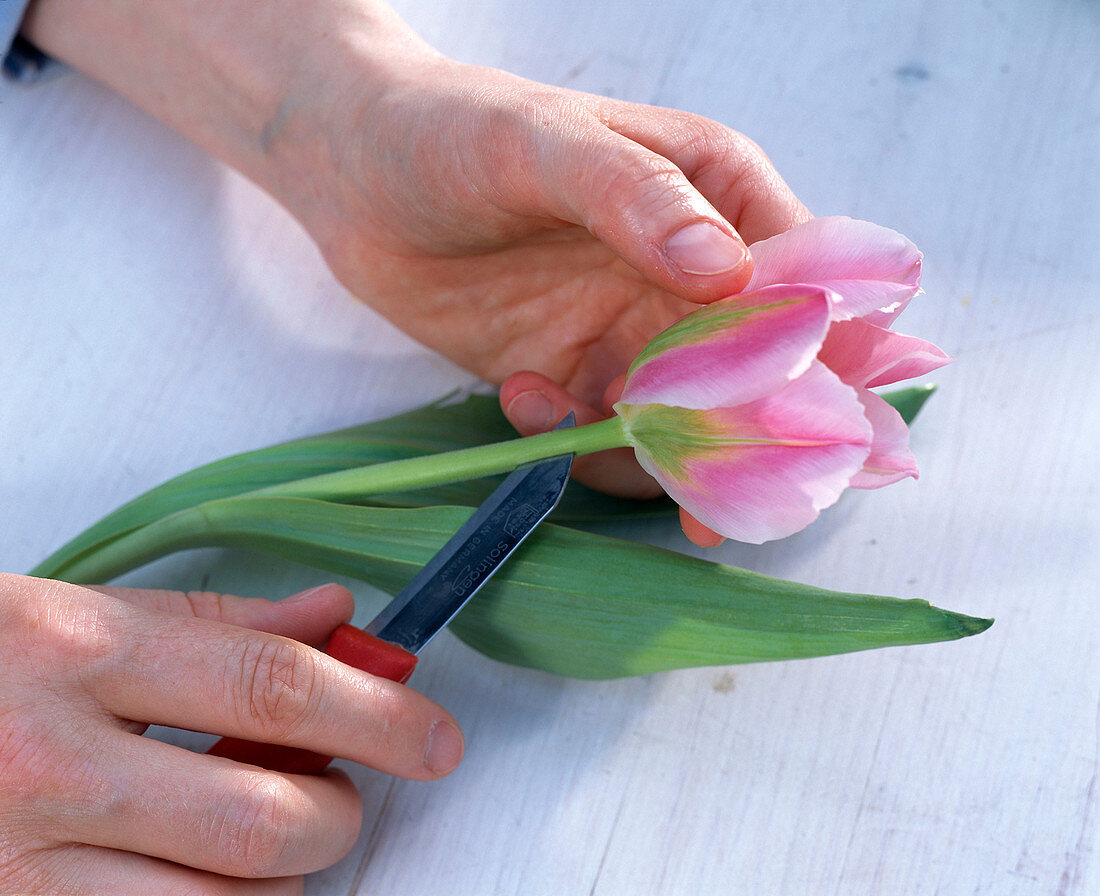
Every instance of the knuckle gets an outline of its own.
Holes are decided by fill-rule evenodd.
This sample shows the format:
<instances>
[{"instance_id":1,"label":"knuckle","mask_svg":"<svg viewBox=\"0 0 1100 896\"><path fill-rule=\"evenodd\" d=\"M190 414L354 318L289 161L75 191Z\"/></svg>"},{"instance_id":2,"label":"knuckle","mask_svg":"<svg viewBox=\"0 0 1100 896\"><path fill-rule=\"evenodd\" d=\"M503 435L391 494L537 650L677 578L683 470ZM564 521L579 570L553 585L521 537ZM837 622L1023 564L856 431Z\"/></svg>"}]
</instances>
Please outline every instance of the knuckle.
<instances>
[{"instance_id":1,"label":"knuckle","mask_svg":"<svg viewBox=\"0 0 1100 896\"><path fill-rule=\"evenodd\" d=\"M628 208L630 217L644 217L655 216L671 207L678 207L687 200L688 186L685 176L672 162L644 151L625 153L614 151L608 165L596 173L598 180L588 191L591 198L590 207L603 217L613 210L619 218Z\"/></svg>"},{"instance_id":2,"label":"knuckle","mask_svg":"<svg viewBox=\"0 0 1100 896\"><path fill-rule=\"evenodd\" d=\"M226 869L239 876L252 877L270 876L281 871L298 847L298 828L295 823L296 793L286 780L264 773L244 775L206 817L200 831L200 844L212 854L221 856Z\"/></svg>"},{"instance_id":3,"label":"knuckle","mask_svg":"<svg viewBox=\"0 0 1100 896\"><path fill-rule=\"evenodd\" d=\"M768 157L758 145L746 136L715 124L714 129L700 133L696 147L700 161L695 177L712 178L714 183L723 185L715 190L714 201L719 208L736 210L735 217L740 217L747 206L773 193L778 175Z\"/></svg>"},{"instance_id":4,"label":"knuckle","mask_svg":"<svg viewBox=\"0 0 1100 896\"><path fill-rule=\"evenodd\" d=\"M261 733L280 737L293 736L307 727L313 716L315 703L322 685L312 653L305 646L286 639L271 637L259 639L250 639L242 654L240 681L243 687L244 721L250 727L258 727Z\"/></svg>"},{"instance_id":5,"label":"knuckle","mask_svg":"<svg viewBox=\"0 0 1100 896\"><path fill-rule=\"evenodd\" d=\"M114 617L101 606L80 608L76 607L63 609L54 616L53 634L57 651L63 659L68 661L68 665L82 675L96 675L104 665L113 665L117 663L120 653L120 647L113 631Z\"/></svg>"},{"instance_id":6,"label":"knuckle","mask_svg":"<svg viewBox=\"0 0 1100 896\"><path fill-rule=\"evenodd\" d=\"M757 144L745 135L711 119L684 112L672 123L670 135L674 154L693 155L697 158L710 159L726 164L745 164L752 165L767 164L767 158Z\"/></svg>"},{"instance_id":7,"label":"knuckle","mask_svg":"<svg viewBox=\"0 0 1100 896\"><path fill-rule=\"evenodd\" d=\"M483 112L472 120L473 131L463 144L480 148L479 152L466 160L467 168L478 171L480 182L491 200L505 211L522 214L569 214L574 204L561 196L562 169L571 170L570 154L586 145L602 128L584 105L568 95L554 89L540 89L524 82L501 90L486 89L479 104Z\"/></svg>"},{"instance_id":8,"label":"knuckle","mask_svg":"<svg viewBox=\"0 0 1100 896\"><path fill-rule=\"evenodd\" d=\"M522 87L513 87L512 89L487 95L484 122L486 130L485 136L498 140L503 139L511 149L520 148L524 156L530 158L538 155L542 140L548 131L565 129L574 117L574 110L562 103L561 98L552 92L537 91L533 92Z\"/></svg>"},{"instance_id":9,"label":"knuckle","mask_svg":"<svg viewBox=\"0 0 1100 896\"><path fill-rule=\"evenodd\" d=\"M556 140L547 140L548 135L563 128L568 116L557 112L554 99L542 95L526 96L508 93L489 102L468 145L479 147L480 152L465 162L467 169L478 170L478 178L489 192L489 198L498 206L509 211L524 211L541 192L537 184L539 174L547 162L547 146L556 144Z\"/></svg>"},{"instance_id":10,"label":"knuckle","mask_svg":"<svg viewBox=\"0 0 1100 896\"><path fill-rule=\"evenodd\" d=\"M0 581L0 621L10 648L25 659L20 671L51 681L56 688L72 682L83 683L126 661L126 654L117 632L120 611L115 601L92 591L60 582L6 576L6 581Z\"/></svg>"}]
</instances>

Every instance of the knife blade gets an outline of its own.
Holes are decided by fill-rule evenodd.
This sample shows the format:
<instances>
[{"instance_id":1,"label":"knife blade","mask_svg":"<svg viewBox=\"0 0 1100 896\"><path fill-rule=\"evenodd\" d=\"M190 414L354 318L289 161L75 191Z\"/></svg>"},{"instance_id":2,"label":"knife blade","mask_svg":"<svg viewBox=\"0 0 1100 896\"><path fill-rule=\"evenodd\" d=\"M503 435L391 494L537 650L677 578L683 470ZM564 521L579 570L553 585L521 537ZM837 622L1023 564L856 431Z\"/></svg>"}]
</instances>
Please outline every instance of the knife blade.
<instances>
[{"instance_id":1,"label":"knife blade","mask_svg":"<svg viewBox=\"0 0 1100 896\"><path fill-rule=\"evenodd\" d=\"M344 623L333 632L324 652L359 669L402 683L409 679L418 661L417 654L470 600L559 502L569 478L574 455L566 454L518 467L500 484L462 526L364 630ZM224 737L207 751L211 754L287 773L314 774L324 771L332 757L297 748ZM573 427L575 418L571 412L555 429Z\"/></svg>"}]
</instances>

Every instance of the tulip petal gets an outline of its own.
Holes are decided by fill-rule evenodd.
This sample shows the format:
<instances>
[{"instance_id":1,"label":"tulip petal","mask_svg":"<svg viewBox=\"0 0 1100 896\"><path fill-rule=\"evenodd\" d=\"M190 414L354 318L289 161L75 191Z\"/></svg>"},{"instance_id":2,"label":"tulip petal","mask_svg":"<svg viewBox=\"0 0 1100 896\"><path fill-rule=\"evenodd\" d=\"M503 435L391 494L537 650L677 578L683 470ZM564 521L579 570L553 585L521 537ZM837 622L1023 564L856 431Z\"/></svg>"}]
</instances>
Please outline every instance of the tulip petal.
<instances>
[{"instance_id":1,"label":"tulip petal","mask_svg":"<svg viewBox=\"0 0 1100 896\"><path fill-rule=\"evenodd\" d=\"M919 291L922 255L913 243L899 233L872 223L843 217L817 218L770 238L750 245L755 271L746 289L753 290L779 283L810 283L826 287L842 297L833 308L833 320L845 320L878 312L896 312Z\"/></svg>"},{"instance_id":2,"label":"tulip petal","mask_svg":"<svg viewBox=\"0 0 1100 896\"><path fill-rule=\"evenodd\" d=\"M828 331L832 296L820 287L781 285L735 296L701 307L657 335L631 365L622 396L623 403L634 405L658 404L698 409L745 404L777 391L804 373L819 352Z\"/></svg>"},{"instance_id":3,"label":"tulip petal","mask_svg":"<svg viewBox=\"0 0 1100 896\"><path fill-rule=\"evenodd\" d=\"M908 477L918 478L918 470L916 461L909 448L909 430L899 413L878 395L861 389L859 398L874 432L870 453L859 472L852 478L850 486L854 488L875 489L894 483Z\"/></svg>"},{"instance_id":4,"label":"tulip petal","mask_svg":"<svg viewBox=\"0 0 1100 896\"><path fill-rule=\"evenodd\" d=\"M876 387L923 375L949 363L952 359L936 346L918 338L897 333L858 319L833 323L818 358L839 376L842 381L857 388Z\"/></svg>"},{"instance_id":5,"label":"tulip petal","mask_svg":"<svg viewBox=\"0 0 1100 896\"><path fill-rule=\"evenodd\" d=\"M833 504L863 466L869 454L872 431L855 391L819 362L813 362L805 374L775 394L744 405L706 410L673 407L617 405L640 463L677 502L708 527L727 537L755 544L792 535L816 519L822 509Z\"/></svg>"}]
</instances>

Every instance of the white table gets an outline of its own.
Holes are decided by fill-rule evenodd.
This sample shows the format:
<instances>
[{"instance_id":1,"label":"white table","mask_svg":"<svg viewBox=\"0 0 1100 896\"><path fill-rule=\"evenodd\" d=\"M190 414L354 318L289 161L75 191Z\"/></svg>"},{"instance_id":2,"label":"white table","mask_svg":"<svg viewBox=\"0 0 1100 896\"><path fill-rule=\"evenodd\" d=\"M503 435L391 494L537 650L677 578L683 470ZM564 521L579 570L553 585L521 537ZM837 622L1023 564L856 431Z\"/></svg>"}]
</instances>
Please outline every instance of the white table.
<instances>
[{"instance_id":1,"label":"white table","mask_svg":"<svg viewBox=\"0 0 1100 896\"><path fill-rule=\"evenodd\" d=\"M790 663L688 671L607 683L581 683L494 664L445 634L430 649L414 683L456 713L468 736L468 759L443 783L411 785L354 767L366 803L362 839L344 863L308 879L308 894L1054 894L1100 893L1100 552L1097 535L1100 350L1100 7L1087 1L793 3L452 3L404 0L399 9L445 53L549 82L702 112L756 138L815 213L861 216L902 230L926 252L925 296L913 303L900 328L938 342L958 358L913 430L923 478L879 492L851 494L803 535L762 548L728 545L710 556L764 572L840 589L921 597L998 623L972 640ZM471 379L410 341L341 292L296 224L249 184L108 92L75 75L29 91L0 92L0 568L21 572L106 511L169 476L227 454L408 409ZM228 551L174 556L125 580L279 597L324 577ZM687 550L674 530L653 524L638 535ZM366 616L382 598L352 582Z\"/></svg>"}]
</instances>

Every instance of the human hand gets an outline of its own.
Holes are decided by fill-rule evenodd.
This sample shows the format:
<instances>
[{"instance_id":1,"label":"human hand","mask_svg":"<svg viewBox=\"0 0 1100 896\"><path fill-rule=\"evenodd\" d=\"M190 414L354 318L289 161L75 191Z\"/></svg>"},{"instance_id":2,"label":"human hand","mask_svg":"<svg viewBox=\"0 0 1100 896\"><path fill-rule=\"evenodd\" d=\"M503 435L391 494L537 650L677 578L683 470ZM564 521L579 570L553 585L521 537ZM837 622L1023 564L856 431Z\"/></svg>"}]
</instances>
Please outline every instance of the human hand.
<instances>
[{"instance_id":1,"label":"human hand","mask_svg":"<svg viewBox=\"0 0 1100 896\"><path fill-rule=\"evenodd\" d=\"M315 239L336 276L353 292L415 338L501 388L504 412L523 435L547 429L572 409L580 424L607 416L626 367L654 334L698 305L739 291L751 277L750 244L810 218L760 150L744 136L700 116L580 93L445 59L424 43L380 0L251 3L244 0L196 0L186 6L129 1L35 0L25 30L44 49L97 77L248 175L294 212ZM578 459L577 478L613 493L643 497L660 492L627 450ZM706 541L708 531L685 521L689 534Z\"/></svg>"},{"instance_id":2,"label":"human hand","mask_svg":"<svg viewBox=\"0 0 1100 896\"><path fill-rule=\"evenodd\" d=\"M321 642L353 613L351 594L337 585L323 586L276 603L210 594L86 587L0 574L0 828L0 876L6 893L301 893L303 874L335 863L354 845L361 822L361 799L347 775L334 769L320 776L285 775L192 752L141 736L149 722L288 744L349 758L401 777L428 781L449 773L461 759L462 739L454 719L432 701L401 685L351 669L304 644Z\"/></svg>"},{"instance_id":3,"label":"human hand","mask_svg":"<svg viewBox=\"0 0 1100 896\"><path fill-rule=\"evenodd\" d=\"M755 144L726 127L688 113L632 104L533 83L502 72L467 66L429 56L406 64L382 91L364 99L364 111L328 125L338 176L330 180L322 204L291 202L316 238L336 275L355 293L417 339L501 387L501 408L522 434L545 431L572 410L581 424L610 416L628 365L654 334L695 307L741 290L752 274L746 244L773 235L810 217ZM654 496L660 489L625 450L577 459L576 477L605 490L636 497ZM685 531L699 543L716 543L714 535L685 515Z\"/></svg>"}]
</instances>

